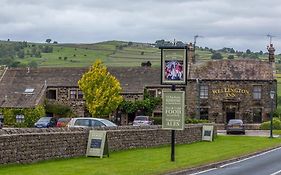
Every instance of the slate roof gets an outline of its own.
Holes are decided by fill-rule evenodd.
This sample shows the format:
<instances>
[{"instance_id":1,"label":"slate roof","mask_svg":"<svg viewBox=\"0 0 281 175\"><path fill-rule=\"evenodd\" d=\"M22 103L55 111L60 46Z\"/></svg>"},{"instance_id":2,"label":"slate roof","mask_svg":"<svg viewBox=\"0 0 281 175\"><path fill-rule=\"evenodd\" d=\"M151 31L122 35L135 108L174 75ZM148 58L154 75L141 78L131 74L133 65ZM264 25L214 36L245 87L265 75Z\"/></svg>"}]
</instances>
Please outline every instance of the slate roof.
<instances>
[{"instance_id":1,"label":"slate roof","mask_svg":"<svg viewBox=\"0 0 281 175\"><path fill-rule=\"evenodd\" d=\"M40 68L36 69L18 68L9 68L6 72L0 84L0 107L31 107L37 105L45 94L46 88L51 86L54 87L62 86L65 87L78 87L77 81L83 76L81 75L89 69L87 68ZM114 75L120 82L123 89L123 93L142 93L145 85L160 85L160 72L159 68L139 67L132 68L112 67L107 70ZM34 88L34 91L31 93L24 93L26 88Z\"/></svg>"},{"instance_id":2,"label":"slate roof","mask_svg":"<svg viewBox=\"0 0 281 175\"><path fill-rule=\"evenodd\" d=\"M192 66L191 67L190 72L189 79L196 79L196 78L208 80L274 80L273 71L272 67L270 63L265 61L260 61L248 59L245 59L241 60L218 60L207 62L200 64Z\"/></svg>"},{"instance_id":3,"label":"slate roof","mask_svg":"<svg viewBox=\"0 0 281 175\"><path fill-rule=\"evenodd\" d=\"M8 69L0 82L0 107L32 107L38 104L44 98L46 89L49 86L78 87L77 83L84 72L88 70L88 68L39 68L35 69L19 68L12 68ZM271 64L267 62L252 60L221 60L219 61L213 61L198 65L192 65L188 79L194 79L198 78L208 80L274 80ZM116 77L120 82L123 89L123 93L142 93L145 86L160 86L160 67L136 67L130 68L126 67L111 67L107 70ZM34 88L33 93L24 93L26 88Z\"/></svg>"}]
</instances>

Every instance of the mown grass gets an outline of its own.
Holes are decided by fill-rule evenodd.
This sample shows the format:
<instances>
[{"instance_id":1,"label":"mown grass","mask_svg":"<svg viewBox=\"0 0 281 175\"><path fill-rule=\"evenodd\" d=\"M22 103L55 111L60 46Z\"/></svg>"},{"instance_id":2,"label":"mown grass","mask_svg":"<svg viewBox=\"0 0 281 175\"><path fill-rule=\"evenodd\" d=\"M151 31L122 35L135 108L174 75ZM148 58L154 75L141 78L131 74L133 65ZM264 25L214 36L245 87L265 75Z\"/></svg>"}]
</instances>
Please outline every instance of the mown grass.
<instances>
[{"instance_id":1,"label":"mown grass","mask_svg":"<svg viewBox=\"0 0 281 175\"><path fill-rule=\"evenodd\" d=\"M157 174L161 174L177 170L184 169L196 166L231 158L258 151L281 144L281 139L271 139L263 137L224 136L218 136L214 142L201 142L190 144L180 145L176 145L176 151L175 162L170 162L170 148L169 146L157 148L139 149L116 152L111 153L109 158L102 158L104 159L90 157L88 158L84 157L60 160L47 161L33 164L23 165L16 165L0 166L0 174L3 175L78 175L136 175Z\"/></svg>"}]
</instances>

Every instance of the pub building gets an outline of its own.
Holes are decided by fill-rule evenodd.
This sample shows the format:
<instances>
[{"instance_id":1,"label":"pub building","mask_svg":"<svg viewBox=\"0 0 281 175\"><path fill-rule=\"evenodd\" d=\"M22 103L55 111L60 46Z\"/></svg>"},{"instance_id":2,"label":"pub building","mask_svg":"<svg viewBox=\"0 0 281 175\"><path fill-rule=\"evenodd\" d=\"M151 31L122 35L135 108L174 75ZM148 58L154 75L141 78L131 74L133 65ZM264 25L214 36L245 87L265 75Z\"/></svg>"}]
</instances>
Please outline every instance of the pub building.
<instances>
[{"instance_id":1,"label":"pub building","mask_svg":"<svg viewBox=\"0 0 281 175\"><path fill-rule=\"evenodd\" d=\"M188 58L186 80L188 85L177 85L175 89L185 91L185 112L188 117L200 119L206 119L212 122L221 123L225 123L232 118L241 119L246 123L260 123L269 119L270 110L276 108L276 98L270 99L270 91L277 92L277 82L274 76L275 64L273 44L267 48L269 53L269 60L242 59L238 60L214 60L206 61L201 63L195 60L192 44L188 44L187 51ZM79 88L77 82L89 68L4 68L2 77L0 81L0 109L9 108L23 109L24 108L33 108L47 101L50 103L59 104L70 106L76 116L85 117L89 115L86 109L85 102L82 91ZM171 90L171 85L161 85L160 81L161 73L159 67L141 66L143 67L109 67L108 71L118 79L121 85L122 89L121 95L128 101L135 101L144 99L144 92L148 92L151 96L161 97L164 90ZM131 123L134 119L136 115L140 115L144 113L140 113L127 114L116 110L115 115L119 125L126 125ZM152 116L161 116L161 106L159 106L153 112ZM6 118L0 112L0 119ZM51 113L47 116L56 116L56 114Z\"/></svg>"},{"instance_id":2,"label":"pub building","mask_svg":"<svg viewBox=\"0 0 281 175\"><path fill-rule=\"evenodd\" d=\"M276 108L276 102L277 82L274 76L275 74L275 68L274 49L272 44L268 47L269 55L269 59L265 61L249 59L233 60L215 60L203 63L189 63L188 82L186 88L186 108L188 116L195 117L202 119L206 119L212 122L221 123L226 123L231 119L241 119L246 123L260 123L269 120L271 110ZM270 91L274 91L275 95L273 99L270 98ZM189 48L189 56L193 57L192 52L192 48Z\"/></svg>"}]
</instances>

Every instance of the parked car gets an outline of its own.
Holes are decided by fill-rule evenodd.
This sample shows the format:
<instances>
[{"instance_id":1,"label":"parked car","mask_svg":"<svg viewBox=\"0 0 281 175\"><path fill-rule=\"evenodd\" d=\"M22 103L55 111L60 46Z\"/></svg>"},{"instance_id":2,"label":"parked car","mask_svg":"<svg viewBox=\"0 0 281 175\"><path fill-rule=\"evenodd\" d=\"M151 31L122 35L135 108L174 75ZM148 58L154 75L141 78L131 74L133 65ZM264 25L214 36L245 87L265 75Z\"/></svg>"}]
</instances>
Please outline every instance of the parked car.
<instances>
[{"instance_id":1,"label":"parked car","mask_svg":"<svg viewBox=\"0 0 281 175\"><path fill-rule=\"evenodd\" d=\"M52 117L41 117L34 125L35 127L40 128L45 128L52 127L56 126L57 120L56 118Z\"/></svg>"},{"instance_id":2,"label":"parked car","mask_svg":"<svg viewBox=\"0 0 281 175\"><path fill-rule=\"evenodd\" d=\"M230 119L227 125L226 126L226 132L227 134L234 133L240 133L245 134L245 127L243 121L240 119Z\"/></svg>"},{"instance_id":3,"label":"parked car","mask_svg":"<svg viewBox=\"0 0 281 175\"><path fill-rule=\"evenodd\" d=\"M81 117L82 118L72 118L68 124L66 125L69 127L113 127L117 126L117 125L108 120L100 118L96 118L86 117L85 118Z\"/></svg>"},{"instance_id":4,"label":"parked car","mask_svg":"<svg viewBox=\"0 0 281 175\"><path fill-rule=\"evenodd\" d=\"M56 125L58 127L66 127L69 122L71 119L72 118L59 118Z\"/></svg>"},{"instance_id":5,"label":"parked car","mask_svg":"<svg viewBox=\"0 0 281 175\"><path fill-rule=\"evenodd\" d=\"M0 120L0 129L4 128L3 127L3 124Z\"/></svg>"},{"instance_id":6,"label":"parked car","mask_svg":"<svg viewBox=\"0 0 281 175\"><path fill-rule=\"evenodd\" d=\"M149 116L136 116L133 122L133 126L141 126L148 125L152 125L153 123L149 118Z\"/></svg>"}]
</instances>

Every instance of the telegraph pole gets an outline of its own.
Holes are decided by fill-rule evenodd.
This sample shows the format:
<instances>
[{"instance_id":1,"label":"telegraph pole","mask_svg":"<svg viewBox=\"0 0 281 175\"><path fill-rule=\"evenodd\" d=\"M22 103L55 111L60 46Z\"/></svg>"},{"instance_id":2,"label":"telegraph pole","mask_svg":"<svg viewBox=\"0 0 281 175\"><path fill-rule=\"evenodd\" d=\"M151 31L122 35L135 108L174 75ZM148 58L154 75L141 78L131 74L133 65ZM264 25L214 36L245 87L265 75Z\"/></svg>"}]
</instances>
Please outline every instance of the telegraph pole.
<instances>
[{"instance_id":1,"label":"telegraph pole","mask_svg":"<svg viewBox=\"0 0 281 175\"><path fill-rule=\"evenodd\" d=\"M269 47L271 43L272 45L272 38L276 36L274 36L270 34L265 35L269 38Z\"/></svg>"}]
</instances>

